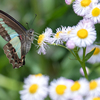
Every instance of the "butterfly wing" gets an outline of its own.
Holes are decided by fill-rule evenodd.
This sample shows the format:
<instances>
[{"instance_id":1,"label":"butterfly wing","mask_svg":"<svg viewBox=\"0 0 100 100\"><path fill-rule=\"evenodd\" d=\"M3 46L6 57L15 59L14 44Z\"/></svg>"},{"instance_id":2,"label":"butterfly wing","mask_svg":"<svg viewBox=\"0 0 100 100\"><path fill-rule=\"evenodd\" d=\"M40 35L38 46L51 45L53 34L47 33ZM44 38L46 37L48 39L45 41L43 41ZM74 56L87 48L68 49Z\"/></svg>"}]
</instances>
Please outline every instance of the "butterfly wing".
<instances>
[{"instance_id":1,"label":"butterfly wing","mask_svg":"<svg viewBox=\"0 0 100 100\"><path fill-rule=\"evenodd\" d=\"M19 59L21 59L21 43L19 37L15 37L9 41L10 45L11 43L14 48L17 54Z\"/></svg>"},{"instance_id":2,"label":"butterfly wing","mask_svg":"<svg viewBox=\"0 0 100 100\"><path fill-rule=\"evenodd\" d=\"M15 36L18 36L19 34L22 35L26 33L27 30L26 30L26 28L24 27L17 21L14 18L9 15L1 10L0 10L0 34L6 41L10 41L13 38L13 36L15 37ZM13 36L12 36L13 33ZM14 36L14 35L16 35Z\"/></svg>"},{"instance_id":3,"label":"butterfly wing","mask_svg":"<svg viewBox=\"0 0 100 100\"><path fill-rule=\"evenodd\" d=\"M25 65L25 56L21 56L23 57L19 58L20 53L19 54L19 55L15 52L18 52L19 52L20 49L20 47L18 47L17 44L20 45L20 43L18 43L15 45L16 47L14 48L12 44L9 42L3 47L4 51L4 52L9 60L9 61L13 66L13 68L19 68L21 66ZM19 49L16 51L15 48L17 48ZM11 42L12 42L12 41L11 40Z\"/></svg>"},{"instance_id":4,"label":"butterfly wing","mask_svg":"<svg viewBox=\"0 0 100 100\"><path fill-rule=\"evenodd\" d=\"M22 44L25 43L25 35L27 30L17 21L12 17L6 13L0 10L0 35L7 41L9 42L3 47L4 51L10 62L11 63L12 63L14 69L15 67L19 68L19 67L24 65L25 63L25 55L22 54L23 50L23 48ZM21 36L22 39L18 38Z\"/></svg>"}]
</instances>

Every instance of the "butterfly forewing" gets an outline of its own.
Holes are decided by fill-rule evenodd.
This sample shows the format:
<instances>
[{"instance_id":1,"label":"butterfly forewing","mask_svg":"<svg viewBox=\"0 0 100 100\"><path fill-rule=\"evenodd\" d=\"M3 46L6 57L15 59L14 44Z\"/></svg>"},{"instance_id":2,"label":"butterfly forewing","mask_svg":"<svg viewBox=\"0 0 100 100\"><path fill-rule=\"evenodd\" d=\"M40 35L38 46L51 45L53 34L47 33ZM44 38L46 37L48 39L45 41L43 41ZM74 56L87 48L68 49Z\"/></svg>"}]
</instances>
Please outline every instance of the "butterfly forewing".
<instances>
[{"instance_id":1,"label":"butterfly forewing","mask_svg":"<svg viewBox=\"0 0 100 100\"><path fill-rule=\"evenodd\" d=\"M27 31L25 27L24 27L17 21L12 17L6 13L0 10L0 18L3 19L4 23L6 24L13 29L19 34L25 34L25 31Z\"/></svg>"}]
</instances>

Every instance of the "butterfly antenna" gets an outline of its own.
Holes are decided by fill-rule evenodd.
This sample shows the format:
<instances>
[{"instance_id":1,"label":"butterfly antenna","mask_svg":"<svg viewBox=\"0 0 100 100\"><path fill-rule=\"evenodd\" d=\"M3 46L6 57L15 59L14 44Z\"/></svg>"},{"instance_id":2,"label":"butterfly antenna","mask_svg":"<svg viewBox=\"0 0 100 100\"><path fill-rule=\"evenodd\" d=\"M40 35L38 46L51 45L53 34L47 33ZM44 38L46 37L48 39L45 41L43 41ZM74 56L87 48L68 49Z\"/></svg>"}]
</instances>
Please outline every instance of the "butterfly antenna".
<instances>
[{"instance_id":1,"label":"butterfly antenna","mask_svg":"<svg viewBox=\"0 0 100 100\"><path fill-rule=\"evenodd\" d=\"M29 30L29 24L26 22L28 28Z\"/></svg>"},{"instance_id":2,"label":"butterfly antenna","mask_svg":"<svg viewBox=\"0 0 100 100\"><path fill-rule=\"evenodd\" d=\"M34 21L37 16L37 14L35 14L35 16L32 22L31 23L31 27Z\"/></svg>"}]
</instances>

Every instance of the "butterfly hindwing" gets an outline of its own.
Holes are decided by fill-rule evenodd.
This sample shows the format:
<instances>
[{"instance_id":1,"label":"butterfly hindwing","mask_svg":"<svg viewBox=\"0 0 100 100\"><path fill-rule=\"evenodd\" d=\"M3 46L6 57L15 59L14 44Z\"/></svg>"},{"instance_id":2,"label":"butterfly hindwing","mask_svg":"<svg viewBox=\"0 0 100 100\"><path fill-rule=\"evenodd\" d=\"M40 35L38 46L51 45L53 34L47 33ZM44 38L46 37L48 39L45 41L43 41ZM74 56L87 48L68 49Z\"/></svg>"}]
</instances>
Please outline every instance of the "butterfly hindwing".
<instances>
[{"instance_id":1,"label":"butterfly hindwing","mask_svg":"<svg viewBox=\"0 0 100 100\"><path fill-rule=\"evenodd\" d=\"M17 54L15 49L11 43L9 42L3 47L4 51L4 52L8 58L10 63L13 65L13 68L19 68L21 66L25 65L25 56L24 56L19 59L18 54Z\"/></svg>"},{"instance_id":2,"label":"butterfly hindwing","mask_svg":"<svg viewBox=\"0 0 100 100\"><path fill-rule=\"evenodd\" d=\"M15 49L17 54L20 60L21 58L21 42L19 38L20 37L15 37L8 42L11 43L14 48Z\"/></svg>"}]
</instances>

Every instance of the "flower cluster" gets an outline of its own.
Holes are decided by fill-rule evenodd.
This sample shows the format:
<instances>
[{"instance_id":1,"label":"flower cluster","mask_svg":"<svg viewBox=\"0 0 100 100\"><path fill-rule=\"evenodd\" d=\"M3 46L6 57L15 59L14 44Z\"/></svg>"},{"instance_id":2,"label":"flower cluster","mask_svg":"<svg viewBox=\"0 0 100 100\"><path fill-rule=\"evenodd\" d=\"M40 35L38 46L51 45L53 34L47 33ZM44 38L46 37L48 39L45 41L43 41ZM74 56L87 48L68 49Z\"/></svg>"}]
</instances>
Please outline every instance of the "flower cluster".
<instances>
[{"instance_id":1,"label":"flower cluster","mask_svg":"<svg viewBox=\"0 0 100 100\"><path fill-rule=\"evenodd\" d=\"M93 43L96 39L96 33L94 25L91 20L87 19L87 20L84 19L80 21L76 26L70 27L71 26L65 27L61 26L61 27L56 29L56 33L53 33L51 29L49 28L47 28L45 32L43 32L40 36L39 34L38 40L38 44L40 48L39 47L38 53L41 54L41 53L46 54L46 50L45 49L47 46L47 44L59 45L63 45L67 48L69 49L73 49L77 46L78 47L86 47L92 45Z\"/></svg>"},{"instance_id":2,"label":"flower cluster","mask_svg":"<svg viewBox=\"0 0 100 100\"><path fill-rule=\"evenodd\" d=\"M65 27L67 26L62 26L56 29L56 33L53 33L52 29L51 28L47 28L42 34L43 35L39 35L38 39L38 43L39 47L38 53L41 54L41 53L46 54L46 50L47 44L59 45L63 45L67 47L66 48L70 49L74 49L76 47L86 47L92 45L96 39L97 34L95 28L94 24L100 23L100 5L99 0L75 0L73 3L73 9L76 14L83 17L83 19L82 20L78 22L78 24L71 27L72 26ZM65 2L70 4L73 1L71 0L65 0Z\"/></svg>"},{"instance_id":3,"label":"flower cluster","mask_svg":"<svg viewBox=\"0 0 100 100\"><path fill-rule=\"evenodd\" d=\"M92 80L90 82L88 81L84 78L78 79L80 80L75 81L61 77L62 78L56 79L58 80L54 80L50 83L49 90L49 95L52 100L100 100L100 78ZM99 99L96 99L97 98Z\"/></svg>"},{"instance_id":4,"label":"flower cluster","mask_svg":"<svg viewBox=\"0 0 100 100\"><path fill-rule=\"evenodd\" d=\"M46 49L48 46L48 44L53 45L61 46L67 49L74 55L75 59L77 59L81 65L81 66L83 69L84 70L85 77L87 77L87 73L85 73L86 72L85 67L85 62L93 63L100 62L100 47L95 43L94 43L97 37L97 33L95 29L95 24L100 23L100 5L99 0L74 0L74 3L73 0L65 0L66 4L69 4L69 6L72 2L73 9L76 14L83 17L83 19L78 22L77 25L69 26L65 26L61 25L61 27L57 28L55 33L53 32L51 28L46 28L45 32L38 36L38 42L39 48L38 53L41 54L41 53L46 54ZM81 59L80 55L81 56L82 54L82 59ZM81 51L78 50L80 49ZM83 53L82 51L83 49ZM79 55L78 53L79 51Z\"/></svg>"},{"instance_id":5,"label":"flower cluster","mask_svg":"<svg viewBox=\"0 0 100 100\"><path fill-rule=\"evenodd\" d=\"M84 78L80 78L80 79L76 81L70 80L72 79L67 79L63 77L61 77L50 82L50 85L48 86L49 77L41 74L36 74L38 75L30 75L25 79L23 89L24 87L24 89L20 91L21 99L22 100L44 100L47 96L48 94L51 99L52 100L100 100L100 78L95 79L90 81L90 82L88 81Z\"/></svg>"}]
</instances>

